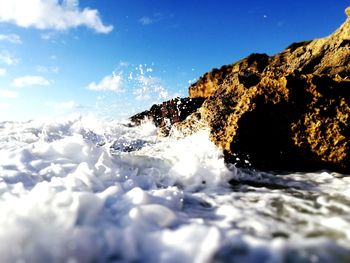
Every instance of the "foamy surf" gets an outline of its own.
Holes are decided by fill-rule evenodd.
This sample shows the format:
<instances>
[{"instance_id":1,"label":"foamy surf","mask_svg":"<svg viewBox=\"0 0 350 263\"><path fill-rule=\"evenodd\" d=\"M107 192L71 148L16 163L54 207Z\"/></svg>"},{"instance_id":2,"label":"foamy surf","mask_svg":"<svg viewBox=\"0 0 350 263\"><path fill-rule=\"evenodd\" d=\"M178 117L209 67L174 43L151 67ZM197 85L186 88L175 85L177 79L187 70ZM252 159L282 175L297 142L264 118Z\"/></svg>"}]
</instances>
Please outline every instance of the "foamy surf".
<instances>
[{"instance_id":1,"label":"foamy surf","mask_svg":"<svg viewBox=\"0 0 350 263\"><path fill-rule=\"evenodd\" d=\"M328 262L350 262L350 178L334 173L326 172L282 175L275 175L227 167L224 163L222 154L208 138L208 131L203 131L185 138L157 138L155 127L150 122L138 127L129 127L117 122L105 122L90 116L73 115L50 121L6 122L0 123L0 257L2 262Z\"/></svg>"}]
</instances>

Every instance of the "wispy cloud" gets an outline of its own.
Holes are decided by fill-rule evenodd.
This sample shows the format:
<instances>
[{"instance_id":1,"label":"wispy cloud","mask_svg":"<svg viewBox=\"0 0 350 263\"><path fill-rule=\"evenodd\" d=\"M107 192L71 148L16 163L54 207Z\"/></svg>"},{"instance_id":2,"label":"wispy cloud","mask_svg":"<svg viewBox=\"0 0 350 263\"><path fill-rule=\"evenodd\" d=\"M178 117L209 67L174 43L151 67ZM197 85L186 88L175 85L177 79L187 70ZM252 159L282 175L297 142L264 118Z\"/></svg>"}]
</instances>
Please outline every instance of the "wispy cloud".
<instances>
[{"instance_id":1,"label":"wispy cloud","mask_svg":"<svg viewBox=\"0 0 350 263\"><path fill-rule=\"evenodd\" d=\"M5 76L7 74L7 70L3 68L0 68L0 77L3 76Z\"/></svg>"},{"instance_id":2,"label":"wispy cloud","mask_svg":"<svg viewBox=\"0 0 350 263\"><path fill-rule=\"evenodd\" d=\"M28 75L28 76L19 77L14 79L12 82L12 86L17 87L37 86L48 86L51 84L50 81L41 76L32 76Z\"/></svg>"},{"instance_id":3,"label":"wispy cloud","mask_svg":"<svg viewBox=\"0 0 350 263\"><path fill-rule=\"evenodd\" d=\"M152 18L145 16L143 18L142 16L139 20L139 22L143 25L149 25L155 22L154 21Z\"/></svg>"},{"instance_id":4,"label":"wispy cloud","mask_svg":"<svg viewBox=\"0 0 350 263\"><path fill-rule=\"evenodd\" d=\"M41 39L46 40L51 40L55 38L57 34L56 32L46 32L41 34Z\"/></svg>"},{"instance_id":5,"label":"wispy cloud","mask_svg":"<svg viewBox=\"0 0 350 263\"><path fill-rule=\"evenodd\" d=\"M59 102L53 101L48 101L44 104L47 106L53 108L55 112L59 112L72 110L77 109L82 107L81 105L72 100L68 100L70 101L63 101Z\"/></svg>"},{"instance_id":6,"label":"wispy cloud","mask_svg":"<svg viewBox=\"0 0 350 263\"><path fill-rule=\"evenodd\" d=\"M42 66L43 65L39 65L35 67L37 72L42 73L55 73L55 74L59 73L59 67L54 66L50 67Z\"/></svg>"},{"instance_id":7,"label":"wispy cloud","mask_svg":"<svg viewBox=\"0 0 350 263\"><path fill-rule=\"evenodd\" d=\"M7 65L17 65L19 63L19 59L10 54L8 51L4 50L0 52L0 63L3 63Z\"/></svg>"},{"instance_id":8,"label":"wispy cloud","mask_svg":"<svg viewBox=\"0 0 350 263\"><path fill-rule=\"evenodd\" d=\"M145 26L151 25L157 23L166 19L171 18L174 16L172 15L168 15L161 13L155 13L149 16L145 16L141 17L138 21L140 21L138 22Z\"/></svg>"},{"instance_id":9,"label":"wispy cloud","mask_svg":"<svg viewBox=\"0 0 350 263\"><path fill-rule=\"evenodd\" d=\"M87 27L98 33L110 33L113 29L113 25L105 25L101 19L98 10L94 9L86 8L83 9L79 8L79 0L13 0L9 1L5 0L0 0L0 22L4 22L13 23L21 27L27 28L31 27L39 29L64 30L81 26Z\"/></svg>"},{"instance_id":10,"label":"wispy cloud","mask_svg":"<svg viewBox=\"0 0 350 263\"><path fill-rule=\"evenodd\" d=\"M22 44L22 41L19 35L13 34L0 34L0 41L5 41L15 44Z\"/></svg>"},{"instance_id":11,"label":"wispy cloud","mask_svg":"<svg viewBox=\"0 0 350 263\"><path fill-rule=\"evenodd\" d=\"M87 87L87 89L97 91L105 91L120 92L124 92L123 85L123 79L121 75L112 74L112 75L105 76L99 83L91 82Z\"/></svg>"},{"instance_id":12,"label":"wispy cloud","mask_svg":"<svg viewBox=\"0 0 350 263\"><path fill-rule=\"evenodd\" d=\"M1 90L0 88L0 97L5 98L15 98L19 95L18 92L10 90Z\"/></svg>"}]
</instances>

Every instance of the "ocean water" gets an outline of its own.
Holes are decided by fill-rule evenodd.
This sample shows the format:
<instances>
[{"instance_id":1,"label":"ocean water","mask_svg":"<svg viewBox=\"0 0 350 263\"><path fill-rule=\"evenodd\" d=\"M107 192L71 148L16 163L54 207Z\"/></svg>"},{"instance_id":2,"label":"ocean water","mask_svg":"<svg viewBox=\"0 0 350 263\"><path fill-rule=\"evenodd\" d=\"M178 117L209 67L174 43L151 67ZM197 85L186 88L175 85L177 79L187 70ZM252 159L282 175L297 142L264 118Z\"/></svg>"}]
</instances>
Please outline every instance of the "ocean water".
<instances>
[{"instance_id":1,"label":"ocean water","mask_svg":"<svg viewBox=\"0 0 350 263\"><path fill-rule=\"evenodd\" d=\"M224 164L222 152L211 143L205 130L185 138L176 137L159 138L155 127L150 122L138 127L129 127L117 122L99 120L91 115L72 115L48 121L10 122L0 122L0 262L219 262L350 262L350 177L332 172L300 173L279 175L239 169Z\"/></svg>"}]
</instances>

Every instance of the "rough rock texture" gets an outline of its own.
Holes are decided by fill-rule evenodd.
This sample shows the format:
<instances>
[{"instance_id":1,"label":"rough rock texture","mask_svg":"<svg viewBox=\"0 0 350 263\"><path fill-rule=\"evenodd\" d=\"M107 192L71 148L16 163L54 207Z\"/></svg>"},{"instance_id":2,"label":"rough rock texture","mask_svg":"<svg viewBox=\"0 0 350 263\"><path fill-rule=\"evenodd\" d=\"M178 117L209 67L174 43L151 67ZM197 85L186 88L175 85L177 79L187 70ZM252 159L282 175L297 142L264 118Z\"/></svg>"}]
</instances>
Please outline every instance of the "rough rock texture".
<instances>
[{"instance_id":1,"label":"rough rock texture","mask_svg":"<svg viewBox=\"0 0 350 263\"><path fill-rule=\"evenodd\" d=\"M330 36L316 40L293 44L280 53L270 57L265 54L253 54L231 65L224 66L207 73L189 88L190 98L206 99L201 107L184 121L173 121L178 129L188 133L208 126L211 131L211 139L224 150L226 161L242 166L252 166L260 170L306 171L324 169L329 169L350 174L350 36L350 7L346 11L348 17L345 23ZM182 120L188 116L182 116Z\"/></svg>"},{"instance_id":2,"label":"rough rock texture","mask_svg":"<svg viewBox=\"0 0 350 263\"><path fill-rule=\"evenodd\" d=\"M154 104L150 109L132 116L130 119L133 123L137 125L146 119L151 119L157 127L162 128L162 134L167 135L172 125L172 124L183 121L188 116L197 110L203 103L205 99L203 98L176 98L165 102L161 104Z\"/></svg>"},{"instance_id":3,"label":"rough rock texture","mask_svg":"<svg viewBox=\"0 0 350 263\"><path fill-rule=\"evenodd\" d=\"M236 163L240 166L245 166L247 159L253 167L264 170L312 170L326 168L344 171L349 168L349 149L350 129L349 125L350 81L337 81L328 76L291 74L283 77L263 76L258 85L248 88L243 85L234 85L228 80L205 102L200 110L200 119L204 120L211 128L211 139L224 150L227 161Z\"/></svg>"}]
</instances>

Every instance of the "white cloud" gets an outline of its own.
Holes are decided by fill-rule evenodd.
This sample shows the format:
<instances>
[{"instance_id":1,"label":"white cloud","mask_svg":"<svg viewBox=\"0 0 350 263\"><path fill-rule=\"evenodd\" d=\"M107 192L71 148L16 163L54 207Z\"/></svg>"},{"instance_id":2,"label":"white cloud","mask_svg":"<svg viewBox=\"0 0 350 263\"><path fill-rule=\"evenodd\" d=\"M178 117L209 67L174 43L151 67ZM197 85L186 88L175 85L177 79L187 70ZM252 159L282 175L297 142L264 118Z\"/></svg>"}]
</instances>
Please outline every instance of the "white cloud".
<instances>
[{"instance_id":1,"label":"white cloud","mask_svg":"<svg viewBox=\"0 0 350 263\"><path fill-rule=\"evenodd\" d=\"M57 36L56 32L48 32L41 34L41 39L46 40L50 40L54 38L55 38L56 34Z\"/></svg>"},{"instance_id":2,"label":"white cloud","mask_svg":"<svg viewBox=\"0 0 350 263\"><path fill-rule=\"evenodd\" d=\"M8 65L14 65L18 64L19 60L19 59L11 55L8 51L4 50L0 52L0 62L1 62Z\"/></svg>"},{"instance_id":3,"label":"white cloud","mask_svg":"<svg viewBox=\"0 0 350 263\"><path fill-rule=\"evenodd\" d=\"M67 30L71 28L75 28L79 26L85 26L99 33L110 33L113 29L112 25L105 26L101 20L99 13L96 9L84 8L82 11L79 7L79 0L0 0L0 22L7 22L16 24L18 26L26 28L33 27L39 29Z\"/></svg>"},{"instance_id":4,"label":"white cloud","mask_svg":"<svg viewBox=\"0 0 350 263\"><path fill-rule=\"evenodd\" d=\"M59 73L59 68L55 66L49 67L39 65L37 66L36 67L36 71L40 73L57 73L55 74Z\"/></svg>"},{"instance_id":5,"label":"white cloud","mask_svg":"<svg viewBox=\"0 0 350 263\"><path fill-rule=\"evenodd\" d=\"M153 19L152 19L149 17L145 16L141 18L140 17L139 22L143 25L149 25L153 23L154 22Z\"/></svg>"},{"instance_id":6,"label":"white cloud","mask_svg":"<svg viewBox=\"0 0 350 263\"><path fill-rule=\"evenodd\" d=\"M0 77L3 76L5 76L7 74L7 70L3 68L0 68Z\"/></svg>"},{"instance_id":7,"label":"white cloud","mask_svg":"<svg viewBox=\"0 0 350 263\"><path fill-rule=\"evenodd\" d=\"M9 109L11 107L10 104L6 103L0 103L0 110Z\"/></svg>"},{"instance_id":8,"label":"white cloud","mask_svg":"<svg viewBox=\"0 0 350 263\"><path fill-rule=\"evenodd\" d=\"M48 73L49 72L49 68L44 66L39 65L35 67L37 72L44 73Z\"/></svg>"},{"instance_id":9,"label":"white cloud","mask_svg":"<svg viewBox=\"0 0 350 263\"><path fill-rule=\"evenodd\" d=\"M16 87L37 86L46 86L50 85L50 81L41 76L22 76L24 77L19 77L15 79L12 81L12 85Z\"/></svg>"},{"instance_id":10,"label":"white cloud","mask_svg":"<svg viewBox=\"0 0 350 263\"><path fill-rule=\"evenodd\" d=\"M45 103L46 106L51 107L56 111L54 112L59 112L63 111L72 110L76 109L81 108L81 105L72 100L68 100L70 101L57 102L53 101L49 101Z\"/></svg>"},{"instance_id":11,"label":"white cloud","mask_svg":"<svg viewBox=\"0 0 350 263\"><path fill-rule=\"evenodd\" d=\"M174 16L172 15L168 15L160 13L155 13L149 16L145 16L141 17L138 21L143 25L146 26L157 23L161 22L161 21L166 19L171 18Z\"/></svg>"},{"instance_id":12,"label":"white cloud","mask_svg":"<svg viewBox=\"0 0 350 263\"><path fill-rule=\"evenodd\" d=\"M21 40L20 36L19 36L15 34L0 34L0 41L5 41L15 44L22 44L22 40Z\"/></svg>"},{"instance_id":13,"label":"white cloud","mask_svg":"<svg viewBox=\"0 0 350 263\"><path fill-rule=\"evenodd\" d=\"M97 91L105 91L120 92L124 92L123 85L123 80L121 75L111 74L113 75L106 76L98 83L93 82L88 85L87 88L87 89Z\"/></svg>"},{"instance_id":14,"label":"white cloud","mask_svg":"<svg viewBox=\"0 0 350 263\"><path fill-rule=\"evenodd\" d=\"M36 71L40 72L41 73L45 73L49 72L49 69L48 68L44 66L39 65L37 66L36 67Z\"/></svg>"},{"instance_id":15,"label":"white cloud","mask_svg":"<svg viewBox=\"0 0 350 263\"><path fill-rule=\"evenodd\" d=\"M54 67L50 67L50 71L53 73L57 73L55 74L59 73L60 70L59 67L55 66Z\"/></svg>"},{"instance_id":16,"label":"white cloud","mask_svg":"<svg viewBox=\"0 0 350 263\"><path fill-rule=\"evenodd\" d=\"M16 98L18 96L18 92L10 90L0 90L0 97L5 98Z\"/></svg>"}]
</instances>

